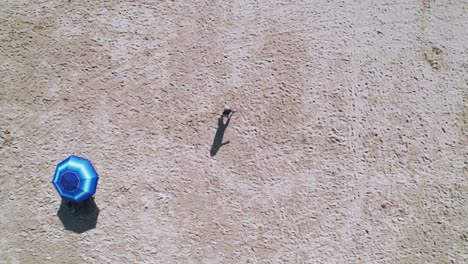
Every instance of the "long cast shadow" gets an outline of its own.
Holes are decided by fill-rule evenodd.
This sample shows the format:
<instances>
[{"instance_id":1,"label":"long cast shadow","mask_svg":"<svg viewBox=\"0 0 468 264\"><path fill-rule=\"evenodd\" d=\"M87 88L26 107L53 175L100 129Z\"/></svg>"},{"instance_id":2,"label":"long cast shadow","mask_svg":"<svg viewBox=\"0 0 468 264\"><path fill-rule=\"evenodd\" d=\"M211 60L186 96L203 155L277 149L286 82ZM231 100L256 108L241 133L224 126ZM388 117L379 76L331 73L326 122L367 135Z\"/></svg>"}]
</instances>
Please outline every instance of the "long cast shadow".
<instances>
[{"instance_id":1,"label":"long cast shadow","mask_svg":"<svg viewBox=\"0 0 468 264\"><path fill-rule=\"evenodd\" d=\"M57 213L57 215L61 221L64 226L66 230L70 230L76 233L82 233L87 231L96 227L98 216L100 211L93 199L89 199L83 202L80 206L75 208L75 210L69 207L67 200L62 200L60 207Z\"/></svg>"},{"instance_id":2,"label":"long cast shadow","mask_svg":"<svg viewBox=\"0 0 468 264\"><path fill-rule=\"evenodd\" d=\"M218 118L218 126L213 143L211 147L210 153L211 157L215 156L221 147L222 146L229 143L229 141L223 143L222 141L223 139L224 133L229 124L230 120L229 118L225 124L224 125L223 118L222 116Z\"/></svg>"}]
</instances>

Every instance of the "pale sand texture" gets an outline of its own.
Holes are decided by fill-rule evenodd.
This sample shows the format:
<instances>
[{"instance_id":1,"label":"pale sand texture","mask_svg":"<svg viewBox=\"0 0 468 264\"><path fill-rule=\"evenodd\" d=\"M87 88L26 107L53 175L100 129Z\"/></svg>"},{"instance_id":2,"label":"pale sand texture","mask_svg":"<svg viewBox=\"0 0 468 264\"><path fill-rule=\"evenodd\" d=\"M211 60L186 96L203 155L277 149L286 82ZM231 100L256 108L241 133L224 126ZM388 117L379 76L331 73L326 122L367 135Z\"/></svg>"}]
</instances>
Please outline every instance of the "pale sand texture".
<instances>
[{"instance_id":1,"label":"pale sand texture","mask_svg":"<svg viewBox=\"0 0 468 264\"><path fill-rule=\"evenodd\" d=\"M466 263L468 259L468 156L468 4L465 0L441 1L422 0L298 1L121 1L1 1L0 12L0 263L215 263ZM79 234L66 229L57 215L61 201L51 183L56 164L72 153L90 159L101 176L95 201L100 210L96 227ZM223 144L213 158L210 154L224 100L238 110L224 134Z\"/></svg>"}]
</instances>

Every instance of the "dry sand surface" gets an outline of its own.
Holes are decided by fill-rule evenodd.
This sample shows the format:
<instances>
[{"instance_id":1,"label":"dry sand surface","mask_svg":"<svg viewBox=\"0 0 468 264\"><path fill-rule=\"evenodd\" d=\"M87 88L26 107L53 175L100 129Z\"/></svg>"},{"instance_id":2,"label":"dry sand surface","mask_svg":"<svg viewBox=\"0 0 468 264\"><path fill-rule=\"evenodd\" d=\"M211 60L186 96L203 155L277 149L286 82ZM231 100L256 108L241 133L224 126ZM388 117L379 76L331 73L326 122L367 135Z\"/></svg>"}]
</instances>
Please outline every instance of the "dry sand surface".
<instances>
[{"instance_id":1,"label":"dry sand surface","mask_svg":"<svg viewBox=\"0 0 468 264\"><path fill-rule=\"evenodd\" d=\"M324 0L128 1L89 1L67 0L35 1L1 0L0 15L0 263L467 263L468 259L468 119L468 3L464 0L392 0L328 1ZM95 207L71 215L50 182L57 163L73 154L91 159L100 177ZM226 129L217 127L224 100L238 110Z\"/></svg>"}]
</instances>

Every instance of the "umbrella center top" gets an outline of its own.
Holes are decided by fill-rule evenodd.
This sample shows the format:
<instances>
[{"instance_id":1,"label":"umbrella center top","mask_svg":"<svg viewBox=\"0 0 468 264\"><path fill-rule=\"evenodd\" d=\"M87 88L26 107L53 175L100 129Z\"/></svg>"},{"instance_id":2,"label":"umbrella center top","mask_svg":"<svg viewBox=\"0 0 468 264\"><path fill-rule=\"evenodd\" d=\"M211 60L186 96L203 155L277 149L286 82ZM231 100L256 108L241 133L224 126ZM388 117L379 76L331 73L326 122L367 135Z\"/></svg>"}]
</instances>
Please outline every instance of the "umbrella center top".
<instances>
[{"instance_id":1,"label":"umbrella center top","mask_svg":"<svg viewBox=\"0 0 468 264\"><path fill-rule=\"evenodd\" d=\"M79 178L76 174L76 173L69 171L67 171L62 174L59 183L60 181L60 184L66 191L71 192L75 191L78 187L80 182Z\"/></svg>"}]
</instances>

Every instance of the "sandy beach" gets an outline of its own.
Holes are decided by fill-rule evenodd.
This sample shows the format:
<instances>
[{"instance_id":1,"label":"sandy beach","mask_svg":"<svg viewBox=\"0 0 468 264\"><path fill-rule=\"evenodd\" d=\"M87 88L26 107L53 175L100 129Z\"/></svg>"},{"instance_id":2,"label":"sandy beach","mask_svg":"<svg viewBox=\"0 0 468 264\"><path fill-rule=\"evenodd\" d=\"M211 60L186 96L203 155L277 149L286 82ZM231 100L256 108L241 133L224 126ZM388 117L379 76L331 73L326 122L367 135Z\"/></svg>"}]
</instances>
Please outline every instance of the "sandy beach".
<instances>
[{"instance_id":1,"label":"sandy beach","mask_svg":"<svg viewBox=\"0 0 468 264\"><path fill-rule=\"evenodd\" d=\"M303 0L149 1L2 0L0 12L0 263L409 263L468 263L468 3L463 0L351 1ZM100 177L94 204L72 214L51 183L57 164L72 154L91 160ZM237 110L226 128L217 122L226 101Z\"/></svg>"}]
</instances>

